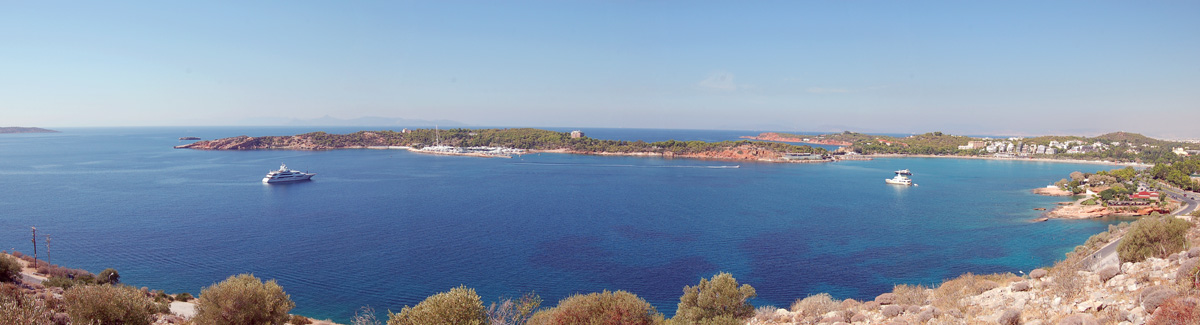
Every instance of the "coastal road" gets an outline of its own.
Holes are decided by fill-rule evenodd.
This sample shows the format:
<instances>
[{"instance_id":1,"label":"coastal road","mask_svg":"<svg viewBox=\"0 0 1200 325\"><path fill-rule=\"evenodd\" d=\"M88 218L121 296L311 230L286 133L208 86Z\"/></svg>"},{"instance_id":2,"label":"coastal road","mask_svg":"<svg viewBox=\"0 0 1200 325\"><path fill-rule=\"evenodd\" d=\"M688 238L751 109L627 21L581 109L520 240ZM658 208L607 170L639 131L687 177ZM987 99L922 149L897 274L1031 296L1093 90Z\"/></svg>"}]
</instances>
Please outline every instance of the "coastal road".
<instances>
[{"instance_id":1,"label":"coastal road","mask_svg":"<svg viewBox=\"0 0 1200 325\"><path fill-rule=\"evenodd\" d=\"M1083 268L1091 271L1095 271L1103 268L1107 266L1119 266L1120 264L1119 257L1116 251L1116 249L1121 239L1119 238L1086 257L1080 262L1083 263Z\"/></svg>"}]
</instances>

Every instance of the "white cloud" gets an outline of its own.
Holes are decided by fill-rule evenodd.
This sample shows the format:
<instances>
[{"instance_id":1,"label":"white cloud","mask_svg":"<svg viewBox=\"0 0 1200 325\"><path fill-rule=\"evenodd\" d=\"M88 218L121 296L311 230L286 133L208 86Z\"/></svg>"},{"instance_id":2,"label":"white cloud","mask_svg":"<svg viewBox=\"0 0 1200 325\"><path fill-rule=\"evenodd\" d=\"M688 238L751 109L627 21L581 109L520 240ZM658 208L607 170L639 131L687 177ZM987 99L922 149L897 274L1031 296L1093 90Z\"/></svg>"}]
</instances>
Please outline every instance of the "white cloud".
<instances>
[{"instance_id":1,"label":"white cloud","mask_svg":"<svg viewBox=\"0 0 1200 325\"><path fill-rule=\"evenodd\" d=\"M706 79L699 82L699 86L706 89L720 91L736 91L739 87L734 81L734 74L724 71L712 72Z\"/></svg>"}]
</instances>

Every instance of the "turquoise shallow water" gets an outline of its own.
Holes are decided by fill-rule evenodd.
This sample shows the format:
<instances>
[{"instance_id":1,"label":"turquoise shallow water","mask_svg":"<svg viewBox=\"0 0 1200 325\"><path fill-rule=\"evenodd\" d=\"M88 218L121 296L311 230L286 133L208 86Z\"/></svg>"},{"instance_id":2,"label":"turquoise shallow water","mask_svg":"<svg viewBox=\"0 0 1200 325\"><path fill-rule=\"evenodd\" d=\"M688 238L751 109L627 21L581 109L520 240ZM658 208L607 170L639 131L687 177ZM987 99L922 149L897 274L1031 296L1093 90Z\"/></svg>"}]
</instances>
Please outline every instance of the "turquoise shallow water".
<instances>
[{"instance_id":1,"label":"turquoise shallow water","mask_svg":"<svg viewBox=\"0 0 1200 325\"><path fill-rule=\"evenodd\" d=\"M812 164L781 164L544 154L508 159L432 156L393 150L281 151L201 151L172 149L180 136L281 135L315 131L301 128L115 128L111 129L68 129L62 134L2 135L0 144L0 247L30 252L29 226L52 236L51 261L96 272L108 266L118 269L127 284L194 293L230 275L247 272L278 280L297 303L296 313L346 322L360 305L393 311L460 284L476 288L485 301L535 290L550 304L573 293L626 289L645 298L670 316L684 287L723 270L756 287L760 296L753 304L787 306L795 299L826 291L839 298L869 299L899 283L931 284L968 272L1016 272L1050 264L1115 220L1028 222L1059 199L1028 193L1075 171L1096 171L1107 166L1057 163L915 158ZM604 129L588 131L592 137L729 141L756 132ZM319 173L312 182L266 187L258 179L282 162L294 168ZM892 170L911 168L918 188L884 185ZM350 132L361 128L325 128L331 132Z\"/></svg>"}]
</instances>

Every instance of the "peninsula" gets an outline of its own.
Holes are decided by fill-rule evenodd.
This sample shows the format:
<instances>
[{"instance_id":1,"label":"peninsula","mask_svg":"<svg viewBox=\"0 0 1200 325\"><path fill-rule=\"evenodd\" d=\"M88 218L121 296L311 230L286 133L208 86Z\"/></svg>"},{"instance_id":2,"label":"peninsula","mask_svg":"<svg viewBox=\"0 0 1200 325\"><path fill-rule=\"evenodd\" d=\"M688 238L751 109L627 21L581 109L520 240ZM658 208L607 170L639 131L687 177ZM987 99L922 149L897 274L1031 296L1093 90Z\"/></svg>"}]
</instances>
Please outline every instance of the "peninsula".
<instances>
[{"instance_id":1,"label":"peninsula","mask_svg":"<svg viewBox=\"0 0 1200 325\"><path fill-rule=\"evenodd\" d=\"M900 137L847 132L816 135L806 135L770 132L741 138L767 141L808 143L840 146L837 153L850 152L871 156L907 156L976 158L1055 160L1086 161L1108 163L1162 164L1178 161L1188 156L1200 155L1200 144L1156 139L1135 133L1121 132L1108 133L1094 137L1067 136L1011 137L1006 138L974 137L953 135L936 132Z\"/></svg>"},{"instance_id":2,"label":"peninsula","mask_svg":"<svg viewBox=\"0 0 1200 325\"><path fill-rule=\"evenodd\" d=\"M507 148L524 150L532 152L550 152L599 155L654 156L670 158L685 158L782 162L817 162L832 161L827 158L828 151L822 148L779 143L744 141L729 141L715 142L671 140L656 142L609 140L595 139L580 135L574 136L570 133L528 128L506 129L459 129L439 130L424 129L397 131L363 131L347 134L331 134L323 132L315 132L289 136L270 136L256 137L242 136L195 142L174 147L182 149L219 150L318 150L390 148L402 149L433 147L435 143L441 146Z\"/></svg>"},{"instance_id":3,"label":"peninsula","mask_svg":"<svg viewBox=\"0 0 1200 325\"><path fill-rule=\"evenodd\" d=\"M0 134L13 133L59 133L60 131L51 130L42 128L34 127L0 127Z\"/></svg>"}]
</instances>

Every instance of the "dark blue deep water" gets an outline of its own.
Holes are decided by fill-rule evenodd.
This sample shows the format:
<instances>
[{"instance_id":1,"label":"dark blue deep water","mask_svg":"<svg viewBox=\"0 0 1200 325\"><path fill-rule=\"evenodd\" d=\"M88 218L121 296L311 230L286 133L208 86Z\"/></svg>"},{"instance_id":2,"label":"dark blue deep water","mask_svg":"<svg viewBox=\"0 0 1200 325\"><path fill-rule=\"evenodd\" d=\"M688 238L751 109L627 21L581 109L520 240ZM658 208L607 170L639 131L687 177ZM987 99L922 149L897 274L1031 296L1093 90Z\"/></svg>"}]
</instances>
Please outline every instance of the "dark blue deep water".
<instances>
[{"instance_id":1,"label":"dark blue deep water","mask_svg":"<svg viewBox=\"0 0 1200 325\"><path fill-rule=\"evenodd\" d=\"M0 134L0 248L31 253L29 226L52 236L51 262L97 272L108 266L119 270L126 284L197 294L203 288L240 272L278 281L297 303L294 313L346 322L361 305L394 311L461 284L477 289L486 302L535 290L550 305L571 294L626 289L646 299L671 316L684 287L723 270L758 289L757 305L787 306L795 299L825 291L839 298L869 299L897 284L931 284L968 272L1014 272L1049 265L1115 220L1028 222L1059 199L1032 195L1028 190L1056 181L1074 170L1093 171L1112 167L1074 164L952 159L885 159L819 164L775 164L696 160L544 154L504 159L420 155L398 150L276 151L204 151L171 149L182 135L208 139L240 135L286 135L319 130L312 128L110 128L102 129L66 129L60 134ZM586 131L595 138L637 140L732 140L758 132L674 130L603 129ZM281 164L318 173L312 182L270 186L259 183L263 175ZM907 188L885 185L882 180L903 167L913 170L918 187ZM321 128L336 134L360 128Z\"/></svg>"}]
</instances>

